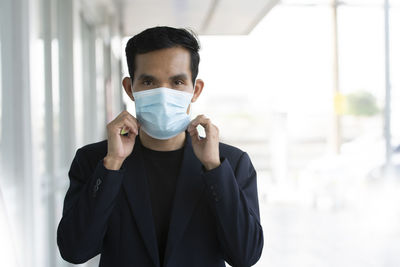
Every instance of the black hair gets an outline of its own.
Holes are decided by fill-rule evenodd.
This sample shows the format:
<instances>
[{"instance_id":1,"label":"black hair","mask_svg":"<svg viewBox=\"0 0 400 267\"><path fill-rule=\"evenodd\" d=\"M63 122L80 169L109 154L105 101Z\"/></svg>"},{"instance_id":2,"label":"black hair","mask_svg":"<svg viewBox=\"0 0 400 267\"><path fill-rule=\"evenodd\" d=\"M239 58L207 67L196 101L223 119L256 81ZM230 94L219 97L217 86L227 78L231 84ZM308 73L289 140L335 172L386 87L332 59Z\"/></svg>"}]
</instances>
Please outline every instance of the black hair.
<instances>
[{"instance_id":1,"label":"black hair","mask_svg":"<svg viewBox=\"0 0 400 267\"><path fill-rule=\"evenodd\" d=\"M191 62L190 66L191 70L191 76L193 84L198 74L198 66L200 61L200 57L198 52L200 48L199 42L197 36L193 31L181 28L174 28L166 26L156 26L158 27L149 28L130 38L128 41L125 49L129 74L132 80L134 79L135 65L135 58L137 54L142 54L165 48L182 47L188 50L190 54Z\"/></svg>"}]
</instances>

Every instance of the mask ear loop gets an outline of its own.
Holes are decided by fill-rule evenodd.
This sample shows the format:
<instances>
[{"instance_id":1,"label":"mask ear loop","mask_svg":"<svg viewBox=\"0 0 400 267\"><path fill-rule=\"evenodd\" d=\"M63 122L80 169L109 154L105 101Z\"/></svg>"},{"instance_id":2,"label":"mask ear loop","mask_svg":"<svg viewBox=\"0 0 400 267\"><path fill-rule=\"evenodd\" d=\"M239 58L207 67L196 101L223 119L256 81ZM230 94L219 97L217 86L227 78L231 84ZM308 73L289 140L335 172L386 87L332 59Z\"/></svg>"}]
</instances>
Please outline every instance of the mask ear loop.
<instances>
[{"instance_id":1,"label":"mask ear loop","mask_svg":"<svg viewBox=\"0 0 400 267\"><path fill-rule=\"evenodd\" d=\"M191 101L193 97L193 94L192 97L190 100L190 102L188 106L189 108L189 114L188 115L190 119L192 115L192 104L191 106L192 102Z\"/></svg>"},{"instance_id":2,"label":"mask ear loop","mask_svg":"<svg viewBox=\"0 0 400 267\"><path fill-rule=\"evenodd\" d=\"M192 108L191 104L194 102L191 101L193 97L195 89L195 87L197 79L195 79L194 84L193 92L192 93L192 97L189 104L189 113L188 115L191 119L192 112Z\"/></svg>"}]
</instances>

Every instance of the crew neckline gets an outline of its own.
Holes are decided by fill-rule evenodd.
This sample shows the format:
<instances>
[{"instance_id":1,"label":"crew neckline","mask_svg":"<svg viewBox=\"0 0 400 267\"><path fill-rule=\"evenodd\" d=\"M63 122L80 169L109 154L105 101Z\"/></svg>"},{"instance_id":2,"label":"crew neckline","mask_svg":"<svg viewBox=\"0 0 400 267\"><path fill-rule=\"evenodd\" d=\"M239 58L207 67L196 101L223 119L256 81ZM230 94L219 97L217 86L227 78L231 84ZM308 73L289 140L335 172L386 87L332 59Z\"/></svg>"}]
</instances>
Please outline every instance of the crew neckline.
<instances>
[{"instance_id":1,"label":"crew neckline","mask_svg":"<svg viewBox=\"0 0 400 267\"><path fill-rule=\"evenodd\" d=\"M165 159L172 158L181 154L184 150L185 146L175 150L165 151L160 151L151 149L146 147L142 145L142 146L145 156L161 158L167 158Z\"/></svg>"}]
</instances>

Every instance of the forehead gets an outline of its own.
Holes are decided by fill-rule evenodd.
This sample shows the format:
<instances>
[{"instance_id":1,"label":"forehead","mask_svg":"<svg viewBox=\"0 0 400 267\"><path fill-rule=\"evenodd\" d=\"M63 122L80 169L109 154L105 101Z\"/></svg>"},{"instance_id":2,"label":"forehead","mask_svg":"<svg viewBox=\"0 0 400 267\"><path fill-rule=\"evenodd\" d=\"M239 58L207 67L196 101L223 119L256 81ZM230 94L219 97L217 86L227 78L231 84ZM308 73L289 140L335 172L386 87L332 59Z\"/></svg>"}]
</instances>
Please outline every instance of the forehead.
<instances>
[{"instance_id":1,"label":"forehead","mask_svg":"<svg viewBox=\"0 0 400 267\"><path fill-rule=\"evenodd\" d=\"M136 78L142 74L150 74L155 76L174 75L178 73L186 73L190 76L190 55L189 51L181 47L174 47L157 50L142 54L137 54L135 61L136 64L135 73Z\"/></svg>"}]
</instances>

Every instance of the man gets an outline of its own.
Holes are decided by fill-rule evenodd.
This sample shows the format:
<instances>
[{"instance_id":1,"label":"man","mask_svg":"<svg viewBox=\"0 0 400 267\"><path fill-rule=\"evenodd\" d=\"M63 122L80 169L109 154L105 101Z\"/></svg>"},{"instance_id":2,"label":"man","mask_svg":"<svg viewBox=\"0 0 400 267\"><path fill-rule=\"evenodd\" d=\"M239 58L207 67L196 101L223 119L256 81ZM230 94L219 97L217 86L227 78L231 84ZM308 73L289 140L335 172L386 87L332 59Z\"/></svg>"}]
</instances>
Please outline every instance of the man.
<instances>
[{"instance_id":1,"label":"man","mask_svg":"<svg viewBox=\"0 0 400 267\"><path fill-rule=\"evenodd\" d=\"M101 253L100 266L109 267L138 266L198 267L225 266L224 260L232 266L250 266L256 263L261 255L263 247L263 232L260 221L257 191L256 172L247 153L219 141L218 128L203 114L190 121L189 115L191 103L196 101L203 89L204 81L197 79L199 60L199 45L195 36L186 30L167 27L156 27L145 30L129 40L126 47L126 53L130 77L123 78L123 87L136 106L136 118L124 110L107 125L108 139L81 147L77 151L69 170L70 186L65 197L63 213L57 232L57 242L62 257L72 263L82 263ZM206 136L200 138L196 128L199 124L204 127Z\"/></svg>"}]
</instances>

